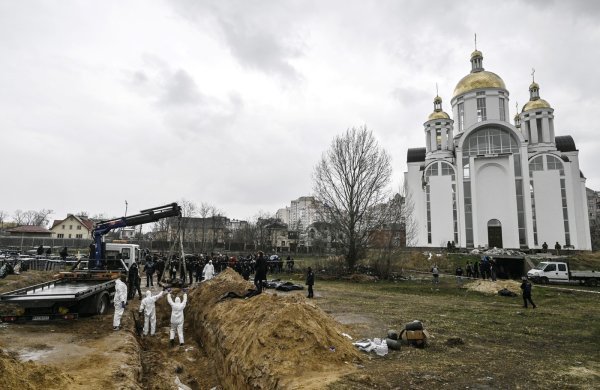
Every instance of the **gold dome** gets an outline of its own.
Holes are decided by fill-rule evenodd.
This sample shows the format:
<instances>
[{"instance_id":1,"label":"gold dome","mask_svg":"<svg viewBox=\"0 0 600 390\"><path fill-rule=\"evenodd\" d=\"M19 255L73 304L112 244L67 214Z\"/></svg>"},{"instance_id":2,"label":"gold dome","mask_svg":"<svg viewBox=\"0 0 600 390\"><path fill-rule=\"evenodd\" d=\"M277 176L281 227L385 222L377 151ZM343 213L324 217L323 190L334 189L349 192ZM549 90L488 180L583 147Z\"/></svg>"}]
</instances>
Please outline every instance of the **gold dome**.
<instances>
[{"instance_id":1,"label":"gold dome","mask_svg":"<svg viewBox=\"0 0 600 390\"><path fill-rule=\"evenodd\" d=\"M443 119L450 119L449 115L446 112L442 111L435 111L429 115L428 120Z\"/></svg>"},{"instance_id":2,"label":"gold dome","mask_svg":"<svg viewBox=\"0 0 600 390\"><path fill-rule=\"evenodd\" d=\"M546 108L551 108L550 104L546 101L540 98L536 100L531 100L523 106L522 112L528 111L530 110Z\"/></svg>"},{"instance_id":3,"label":"gold dome","mask_svg":"<svg viewBox=\"0 0 600 390\"><path fill-rule=\"evenodd\" d=\"M503 80L495 73L487 71L480 71L471 73L461 79L456 86L453 94L453 98L476 89L493 88L507 90Z\"/></svg>"},{"instance_id":4,"label":"gold dome","mask_svg":"<svg viewBox=\"0 0 600 390\"><path fill-rule=\"evenodd\" d=\"M478 50L474 50L476 51L473 51L471 55L471 59L475 58L476 57L482 57L482 52Z\"/></svg>"},{"instance_id":5,"label":"gold dome","mask_svg":"<svg viewBox=\"0 0 600 390\"><path fill-rule=\"evenodd\" d=\"M529 87L529 89L530 91L535 88L539 90L539 86L536 82L532 82Z\"/></svg>"}]
</instances>

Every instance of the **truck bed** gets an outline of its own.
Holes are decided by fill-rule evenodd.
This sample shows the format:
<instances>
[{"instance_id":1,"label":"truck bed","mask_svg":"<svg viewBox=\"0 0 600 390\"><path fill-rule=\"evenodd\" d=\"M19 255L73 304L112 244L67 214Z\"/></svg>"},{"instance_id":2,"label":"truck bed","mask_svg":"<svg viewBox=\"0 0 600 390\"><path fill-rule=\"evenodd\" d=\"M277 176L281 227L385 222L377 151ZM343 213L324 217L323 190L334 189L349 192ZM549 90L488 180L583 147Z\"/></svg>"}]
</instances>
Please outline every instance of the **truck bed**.
<instances>
[{"instance_id":1,"label":"truck bed","mask_svg":"<svg viewBox=\"0 0 600 390\"><path fill-rule=\"evenodd\" d=\"M600 276L600 272L592 271L571 271L571 277L574 278L587 278L594 277L599 278Z\"/></svg>"},{"instance_id":2,"label":"truck bed","mask_svg":"<svg viewBox=\"0 0 600 390\"><path fill-rule=\"evenodd\" d=\"M100 290L105 290L113 286L115 281L95 280L81 280L59 279L27 287L5 293L0 295L0 301L7 303L12 303L24 307L40 307L51 306L57 303L75 302L84 299Z\"/></svg>"}]
</instances>

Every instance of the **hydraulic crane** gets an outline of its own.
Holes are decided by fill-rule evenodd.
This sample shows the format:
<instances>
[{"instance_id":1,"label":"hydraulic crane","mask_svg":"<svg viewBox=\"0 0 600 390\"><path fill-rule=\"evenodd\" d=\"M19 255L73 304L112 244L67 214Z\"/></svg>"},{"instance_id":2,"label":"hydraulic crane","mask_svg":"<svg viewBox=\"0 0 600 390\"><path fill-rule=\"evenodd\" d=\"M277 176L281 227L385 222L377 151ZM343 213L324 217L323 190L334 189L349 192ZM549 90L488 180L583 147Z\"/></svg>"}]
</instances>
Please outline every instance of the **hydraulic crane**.
<instances>
[{"instance_id":1,"label":"hydraulic crane","mask_svg":"<svg viewBox=\"0 0 600 390\"><path fill-rule=\"evenodd\" d=\"M141 210L139 214L117 218L97 223L92 232L95 246L95 254L94 258L95 262L94 268L98 269L102 269L102 259L104 258L103 237L112 230L118 228L139 225L157 221L161 219L172 217L181 217L181 207L176 203L167 204L167 205Z\"/></svg>"}]
</instances>

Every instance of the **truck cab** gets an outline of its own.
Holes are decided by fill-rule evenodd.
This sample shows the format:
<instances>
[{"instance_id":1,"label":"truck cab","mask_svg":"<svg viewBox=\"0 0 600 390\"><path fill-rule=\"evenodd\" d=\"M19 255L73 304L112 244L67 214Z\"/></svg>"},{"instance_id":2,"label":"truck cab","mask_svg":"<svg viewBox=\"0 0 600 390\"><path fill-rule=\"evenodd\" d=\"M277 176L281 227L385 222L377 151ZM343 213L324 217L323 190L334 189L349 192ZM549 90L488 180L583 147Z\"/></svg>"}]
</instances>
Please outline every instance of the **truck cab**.
<instances>
[{"instance_id":1,"label":"truck cab","mask_svg":"<svg viewBox=\"0 0 600 390\"><path fill-rule=\"evenodd\" d=\"M567 263L563 262L553 262L545 261L541 262L527 273L528 278L534 281L539 282L546 283L554 281L555 282L567 282L570 280L569 273L569 269Z\"/></svg>"},{"instance_id":2,"label":"truck cab","mask_svg":"<svg viewBox=\"0 0 600 390\"><path fill-rule=\"evenodd\" d=\"M140 265L140 258L141 254L140 250L139 245L135 244L125 243L114 243L106 243L105 256L106 260L117 260L119 257L119 253L121 258L128 268L129 268L134 261Z\"/></svg>"}]
</instances>

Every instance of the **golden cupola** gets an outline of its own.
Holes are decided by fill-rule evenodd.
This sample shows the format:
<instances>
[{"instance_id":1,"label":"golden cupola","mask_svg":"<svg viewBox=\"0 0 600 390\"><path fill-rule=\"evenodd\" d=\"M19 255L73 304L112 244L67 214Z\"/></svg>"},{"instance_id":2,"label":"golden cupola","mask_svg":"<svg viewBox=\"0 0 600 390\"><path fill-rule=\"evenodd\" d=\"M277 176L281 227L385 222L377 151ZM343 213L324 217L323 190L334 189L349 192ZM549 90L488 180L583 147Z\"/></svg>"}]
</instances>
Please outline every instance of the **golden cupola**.
<instances>
[{"instance_id":1,"label":"golden cupola","mask_svg":"<svg viewBox=\"0 0 600 390\"><path fill-rule=\"evenodd\" d=\"M429 115L428 120L445 119L450 119L449 115L445 112L442 109L442 99L438 96L437 95L434 99L434 111Z\"/></svg>"},{"instance_id":2,"label":"golden cupola","mask_svg":"<svg viewBox=\"0 0 600 390\"><path fill-rule=\"evenodd\" d=\"M522 112L539 109L550 109L552 108L549 103L545 100L540 98L539 93L539 86L534 80L529 87L530 96L530 100L523 106Z\"/></svg>"},{"instance_id":3,"label":"golden cupola","mask_svg":"<svg viewBox=\"0 0 600 390\"><path fill-rule=\"evenodd\" d=\"M472 52L471 57L472 70L469 74L461 79L456 86L453 93L453 99L458 96L477 89L487 89L489 88L507 90L504 81L497 74L485 70L482 64L483 56L481 51L476 50Z\"/></svg>"}]
</instances>

